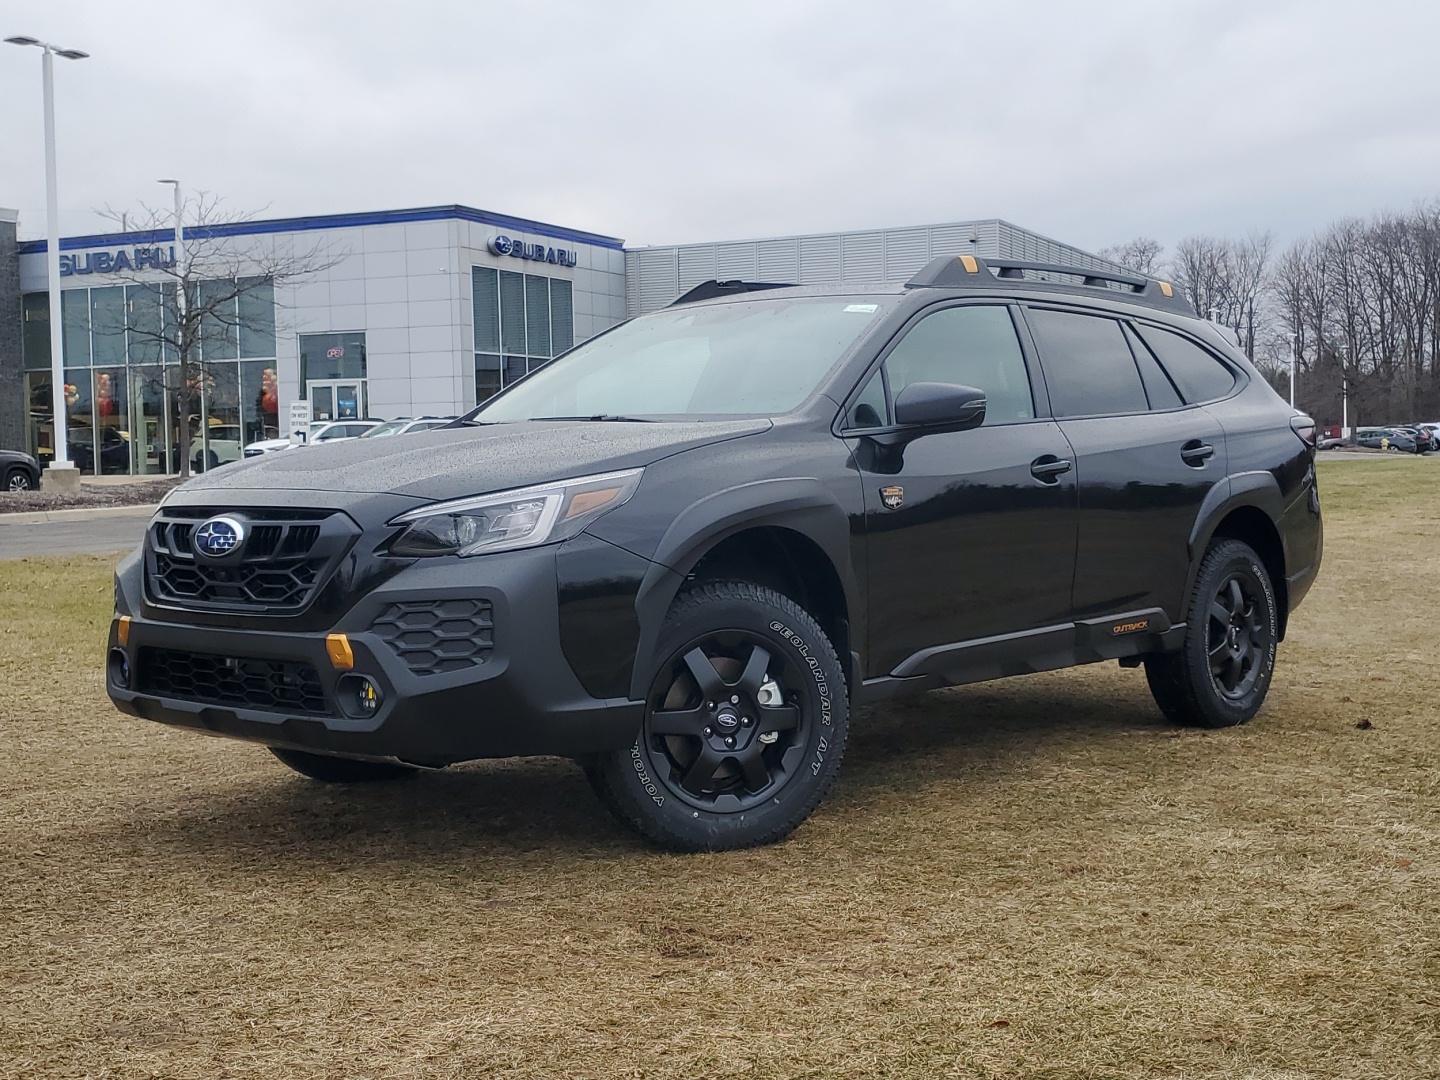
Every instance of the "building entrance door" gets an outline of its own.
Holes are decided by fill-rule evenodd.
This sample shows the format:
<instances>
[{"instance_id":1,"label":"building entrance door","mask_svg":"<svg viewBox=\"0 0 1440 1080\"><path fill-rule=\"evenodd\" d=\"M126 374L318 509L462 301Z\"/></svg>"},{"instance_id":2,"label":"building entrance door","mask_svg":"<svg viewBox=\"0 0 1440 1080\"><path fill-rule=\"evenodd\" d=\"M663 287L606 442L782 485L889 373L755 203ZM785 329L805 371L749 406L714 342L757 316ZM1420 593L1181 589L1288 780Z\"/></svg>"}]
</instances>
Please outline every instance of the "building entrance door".
<instances>
[{"instance_id":1,"label":"building entrance door","mask_svg":"<svg viewBox=\"0 0 1440 1080\"><path fill-rule=\"evenodd\" d=\"M308 394L311 405L311 414L313 422L366 418L368 411L366 399L366 380L343 380L309 381Z\"/></svg>"}]
</instances>

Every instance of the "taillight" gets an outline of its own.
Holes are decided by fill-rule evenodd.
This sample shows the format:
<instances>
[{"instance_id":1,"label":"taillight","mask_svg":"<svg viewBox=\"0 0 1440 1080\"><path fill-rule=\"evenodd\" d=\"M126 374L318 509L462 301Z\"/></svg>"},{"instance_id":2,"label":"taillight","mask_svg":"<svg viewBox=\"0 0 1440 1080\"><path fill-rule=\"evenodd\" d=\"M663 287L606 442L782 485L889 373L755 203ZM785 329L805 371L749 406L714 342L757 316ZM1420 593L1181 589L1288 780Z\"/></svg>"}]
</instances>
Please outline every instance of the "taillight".
<instances>
[{"instance_id":1,"label":"taillight","mask_svg":"<svg viewBox=\"0 0 1440 1080\"><path fill-rule=\"evenodd\" d=\"M1314 448L1316 444L1316 425L1313 419L1307 415L1297 414L1290 418L1290 425L1299 438L1309 447Z\"/></svg>"}]
</instances>

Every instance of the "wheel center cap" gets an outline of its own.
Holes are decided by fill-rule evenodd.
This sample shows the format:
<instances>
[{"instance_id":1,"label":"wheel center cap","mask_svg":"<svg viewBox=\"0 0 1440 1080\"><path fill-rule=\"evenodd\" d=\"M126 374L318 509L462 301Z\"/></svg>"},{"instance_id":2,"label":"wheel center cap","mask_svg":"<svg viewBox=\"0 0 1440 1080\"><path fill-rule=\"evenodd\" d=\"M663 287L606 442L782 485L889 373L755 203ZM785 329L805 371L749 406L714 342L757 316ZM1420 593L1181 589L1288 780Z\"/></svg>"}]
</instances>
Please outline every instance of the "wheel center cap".
<instances>
[{"instance_id":1,"label":"wheel center cap","mask_svg":"<svg viewBox=\"0 0 1440 1080\"><path fill-rule=\"evenodd\" d=\"M733 712L725 711L719 713L716 717L715 723L716 727L723 731L728 732L735 730L740 724L739 718Z\"/></svg>"}]
</instances>

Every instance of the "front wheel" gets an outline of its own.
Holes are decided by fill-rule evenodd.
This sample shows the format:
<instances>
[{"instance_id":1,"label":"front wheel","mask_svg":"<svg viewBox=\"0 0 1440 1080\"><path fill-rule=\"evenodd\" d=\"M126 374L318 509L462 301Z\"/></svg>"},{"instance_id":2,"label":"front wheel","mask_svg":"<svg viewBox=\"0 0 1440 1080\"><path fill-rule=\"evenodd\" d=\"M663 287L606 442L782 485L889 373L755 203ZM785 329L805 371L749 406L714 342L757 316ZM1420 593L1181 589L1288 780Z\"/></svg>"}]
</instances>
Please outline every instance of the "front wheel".
<instances>
[{"instance_id":1,"label":"front wheel","mask_svg":"<svg viewBox=\"0 0 1440 1080\"><path fill-rule=\"evenodd\" d=\"M833 646L813 618L790 599L770 589L744 582L717 582L697 586L678 597L662 628L642 728L633 746L591 759L585 769L598 796L620 819L660 846L679 851L713 851L756 846L784 839L812 813L836 780L848 732L848 697L843 673Z\"/></svg>"},{"instance_id":2,"label":"front wheel","mask_svg":"<svg viewBox=\"0 0 1440 1080\"><path fill-rule=\"evenodd\" d=\"M367 761L312 753L276 747L268 747L275 757L295 771L310 778L331 783L356 783L386 781L410 775L418 770L411 767L395 763Z\"/></svg>"},{"instance_id":3,"label":"front wheel","mask_svg":"<svg viewBox=\"0 0 1440 1080\"><path fill-rule=\"evenodd\" d=\"M22 469L14 469L5 476L4 489L11 492L24 492L32 489L32 483L28 472Z\"/></svg>"},{"instance_id":4,"label":"front wheel","mask_svg":"<svg viewBox=\"0 0 1440 1080\"><path fill-rule=\"evenodd\" d=\"M1278 638L1278 614L1274 590L1267 570L1253 549L1239 540L1225 539L1213 544L1203 559L1191 599L1186 637L1180 651L1147 658L1144 666L1153 697L1165 715L1176 723L1217 728L1241 724L1253 717L1263 703L1273 676Z\"/></svg>"}]
</instances>

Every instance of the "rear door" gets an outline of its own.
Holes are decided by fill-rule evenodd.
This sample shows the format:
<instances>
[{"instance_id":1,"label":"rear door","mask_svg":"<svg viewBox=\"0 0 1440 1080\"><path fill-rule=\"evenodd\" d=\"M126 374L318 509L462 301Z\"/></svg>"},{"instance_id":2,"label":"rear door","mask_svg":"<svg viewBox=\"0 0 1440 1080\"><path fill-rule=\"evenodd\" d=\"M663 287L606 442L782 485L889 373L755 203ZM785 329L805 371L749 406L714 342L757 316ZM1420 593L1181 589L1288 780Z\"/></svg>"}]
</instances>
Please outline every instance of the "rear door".
<instances>
[{"instance_id":1,"label":"rear door","mask_svg":"<svg viewBox=\"0 0 1440 1080\"><path fill-rule=\"evenodd\" d=\"M914 661L904 674L926 673L945 664L940 657L924 664L915 659L924 649L1068 624L1076 537L1076 492L1069 447L1056 424L1044 416L1043 386L1034 387L1012 305L972 302L931 309L912 322L849 405L845 423L862 475L866 512L870 676L892 673L907 659ZM985 424L974 430L927 435L906 445L902 454L879 454L864 430L885 428L892 421L894 396L913 382L941 382L975 386L988 394Z\"/></svg>"},{"instance_id":2,"label":"rear door","mask_svg":"<svg viewBox=\"0 0 1440 1080\"><path fill-rule=\"evenodd\" d=\"M1226 449L1222 425L1202 404L1190 404L1126 320L1098 313L1030 303L1024 314L1038 348L1054 416L1074 451L1078 482L1078 539L1073 606L1076 620L1159 609L1173 622L1179 618L1189 564L1188 539L1202 503L1212 486L1226 476Z\"/></svg>"}]
</instances>

